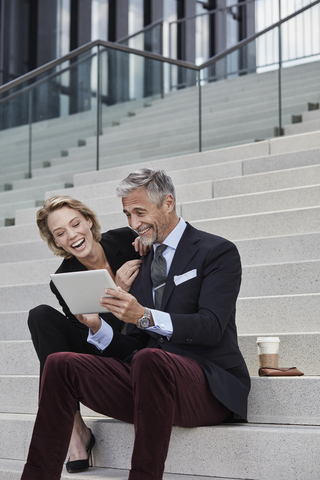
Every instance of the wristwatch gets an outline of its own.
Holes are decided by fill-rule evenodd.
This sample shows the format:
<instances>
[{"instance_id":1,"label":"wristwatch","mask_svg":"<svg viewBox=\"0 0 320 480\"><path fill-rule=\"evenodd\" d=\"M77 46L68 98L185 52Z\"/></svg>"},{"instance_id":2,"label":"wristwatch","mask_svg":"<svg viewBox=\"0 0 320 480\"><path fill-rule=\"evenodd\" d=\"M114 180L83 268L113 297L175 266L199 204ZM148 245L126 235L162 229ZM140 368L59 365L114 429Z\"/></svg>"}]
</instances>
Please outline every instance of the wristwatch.
<instances>
[{"instance_id":1,"label":"wristwatch","mask_svg":"<svg viewBox=\"0 0 320 480\"><path fill-rule=\"evenodd\" d=\"M138 321L137 327L144 330L150 326L150 316L151 314L149 309L147 308L145 308L145 312L142 318L141 317Z\"/></svg>"}]
</instances>

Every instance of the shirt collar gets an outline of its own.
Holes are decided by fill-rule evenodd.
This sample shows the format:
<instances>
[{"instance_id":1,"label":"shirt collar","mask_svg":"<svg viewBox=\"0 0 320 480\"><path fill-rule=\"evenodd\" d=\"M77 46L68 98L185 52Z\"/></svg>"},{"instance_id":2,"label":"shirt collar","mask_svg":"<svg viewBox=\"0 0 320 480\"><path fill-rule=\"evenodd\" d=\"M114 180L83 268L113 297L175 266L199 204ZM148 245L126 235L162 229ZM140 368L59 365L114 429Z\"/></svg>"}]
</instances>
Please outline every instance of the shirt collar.
<instances>
[{"instance_id":1,"label":"shirt collar","mask_svg":"<svg viewBox=\"0 0 320 480\"><path fill-rule=\"evenodd\" d=\"M180 220L176 227L174 228L166 238L163 243L169 247L176 249L181 238L184 232L187 225L185 221L181 218L180 219ZM159 244L158 243L154 244L153 245L154 252Z\"/></svg>"}]
</instances>

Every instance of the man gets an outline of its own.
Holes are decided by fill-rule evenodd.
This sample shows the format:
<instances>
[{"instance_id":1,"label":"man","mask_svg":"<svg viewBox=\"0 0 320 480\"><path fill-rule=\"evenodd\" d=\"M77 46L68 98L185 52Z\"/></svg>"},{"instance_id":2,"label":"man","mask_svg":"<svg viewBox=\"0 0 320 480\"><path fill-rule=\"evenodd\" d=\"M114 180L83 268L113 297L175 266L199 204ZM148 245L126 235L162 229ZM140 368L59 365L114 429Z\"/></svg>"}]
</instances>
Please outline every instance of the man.
<instances>
[{"instance_id":1,"label":"man","mask_svg":"<svg viewBox=\"0 0 320 480\"><path fill-rule=\"evenodd\" d=\"M23 480L59 480L72 428L73 418L78 400L101 413L135 425L135 439L129 480L161 480L173 425L188 427L219 424L229 418L246 418L247 397L250 389L250 378L244 361L238 347L235 320L235 305L241 282L241 268L239 255L235 246L225 239L197 230L178 217L175 210L175 192L171 179L162 171L143 169L130 175L118 186L117 193L122 198L123 210L131 227L137 231L144 244L154 246L143 259L139 274L132 286L130 295L122 290L105 290L114 296L102 298L101 303L117 317L128 324L126 336L114 331L96 315L83 316L82 320L91 328L88 341L95 344L101 353L101 357L69 353L54 354L47 359L43 380L40 404ZM49 431L52 439L47 441Z\"/></svg>"}]
</instances>

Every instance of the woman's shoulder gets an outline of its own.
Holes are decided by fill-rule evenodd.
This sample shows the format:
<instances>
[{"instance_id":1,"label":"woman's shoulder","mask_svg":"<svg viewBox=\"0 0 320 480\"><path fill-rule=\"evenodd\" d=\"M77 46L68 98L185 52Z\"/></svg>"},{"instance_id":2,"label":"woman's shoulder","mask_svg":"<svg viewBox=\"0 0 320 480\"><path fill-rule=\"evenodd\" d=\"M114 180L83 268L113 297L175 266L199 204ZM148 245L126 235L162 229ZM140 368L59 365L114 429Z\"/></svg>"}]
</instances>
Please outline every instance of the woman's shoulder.
<instances>
[{"instance_id":1,"label":"woman's shoulder","mask_svg":"<svg viewBox=\"0 0 320 480\"><path fill-rule=\"evenodd\" d=\"M68 259L64 259L55 273L66 273L70 272L86 270L86 269L82 263L78 261L76 257L72 257Z\"/></svg>"},{"instance_id":2,"label":"woman's shoulder","mask_svg":"<svg viewBox=\"0 0 320 480\"><path fill-rule=\"evenodd\" d=\"M118 228L119 229L110 230L102 234L102 238L100 242L104 250L106 255L109 261L111 256L126 256L131 257L127 259L139 258L139 255L136 253L132 244L137 235L133 230L128 227Z\"/></svg>"},{"instance_id":3,"label":"woman's shoulder","mask_svg":"<svg viewBox=\"0 0 320 480\"><path fill-rule=\"evenodd\" d=\"M127 227L123 227L121 228L113 229L106 232L102 233L102 240L115 242L126 243L131 240L132 242L137 236L137 235L131 228Z\"/></svg>"}]
</instances>

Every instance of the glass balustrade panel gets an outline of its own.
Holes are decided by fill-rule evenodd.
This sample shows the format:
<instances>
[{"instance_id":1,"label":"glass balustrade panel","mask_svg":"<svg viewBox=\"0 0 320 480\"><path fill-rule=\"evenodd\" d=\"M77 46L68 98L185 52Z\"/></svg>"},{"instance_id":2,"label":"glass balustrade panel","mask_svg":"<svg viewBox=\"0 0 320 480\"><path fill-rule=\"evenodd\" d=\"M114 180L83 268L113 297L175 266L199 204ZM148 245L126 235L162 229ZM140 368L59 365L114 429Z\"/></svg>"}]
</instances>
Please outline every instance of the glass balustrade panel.
<instances>
[{"instance_id":1,"label":"glass balustrade panel","mask_svg":"<svg viewBox=\"0 0 320 480\"><path fill-rule=\"evenodd\" d=\"M257 47L258 42L254 41L232 53L201 71L202 113L202 150L207 150L260 141L279 135L279 107L278 68L279 64L274 62L259 73L258 62L260 53Z\"/></svg>"},{"instance_id":2,"label":"glass balustrade panel","mask_svg":"<svg viewBox=\"0 0 320 480\"><path fill-rule=\"evenodd\" d=\"M196 82L197 74L194 70L176 66L163 62L133 54L106 48L101 55L102 70L101 74L102 106L102 134L100 138L99 162L100 168L151 161L183 154L199 151L199 90Z\"/></svg>"},{"instance_id":3,"label":"glass balustrade panel","mask_svg":"<svg viewBox=\"0 0 320 480\"><path fill-rule=\"evenodd\" d=\"M98 68L97 61L97 47L92 50L71 60L65 68L61 67L55 75L33 88L32 93L32 173L33 177L50 176L53 184L56 188L63 188L65 184L73 185L73 174L95 169L96 163L97 87Z\"/></svg>"},{"instance_id":4,"label":"glass balustrade panel","mask_svg":"<svg viewBox=\"0 0 320 480\"><path fill-rule=\"evenodd\" d=\"M33 197L27 192L20 192L24 182L27 182L30 174L29 163L29 126L27 122L21 125L15 125L12 119L17 116L28 118L29 102L29 97L28 92L15 97L12 97L0 105L1 128L0 135L0 196L1 200L0 205L0 227L11 224L15 216L15 210L36 206Z\"/></svg>"},{"instance_id":5,"label":"glass balustrade panel","mask_svg":"<svg viewBox=\"0 0 320 480\"><path fill-rule=\"evenodd\" d=\"M320 5L318 4L294 18L290 20L281 26L281 40L282 48L281 63L282 67L281 71L281 75L283 114L282 128L285 135L290 135L318 131L320 128L320 112L319 108L320 100L320 32L319 28L320 22ZM284 3L283 7L287 7L283 14L290 14L289 4ZM298 0L299 7L303 6L301 0ZM294 109L289 107L293 104L292 99L294 99ZM290 115L285 115L289 108L290 108Z\"/></svg>"}]
</instances>

